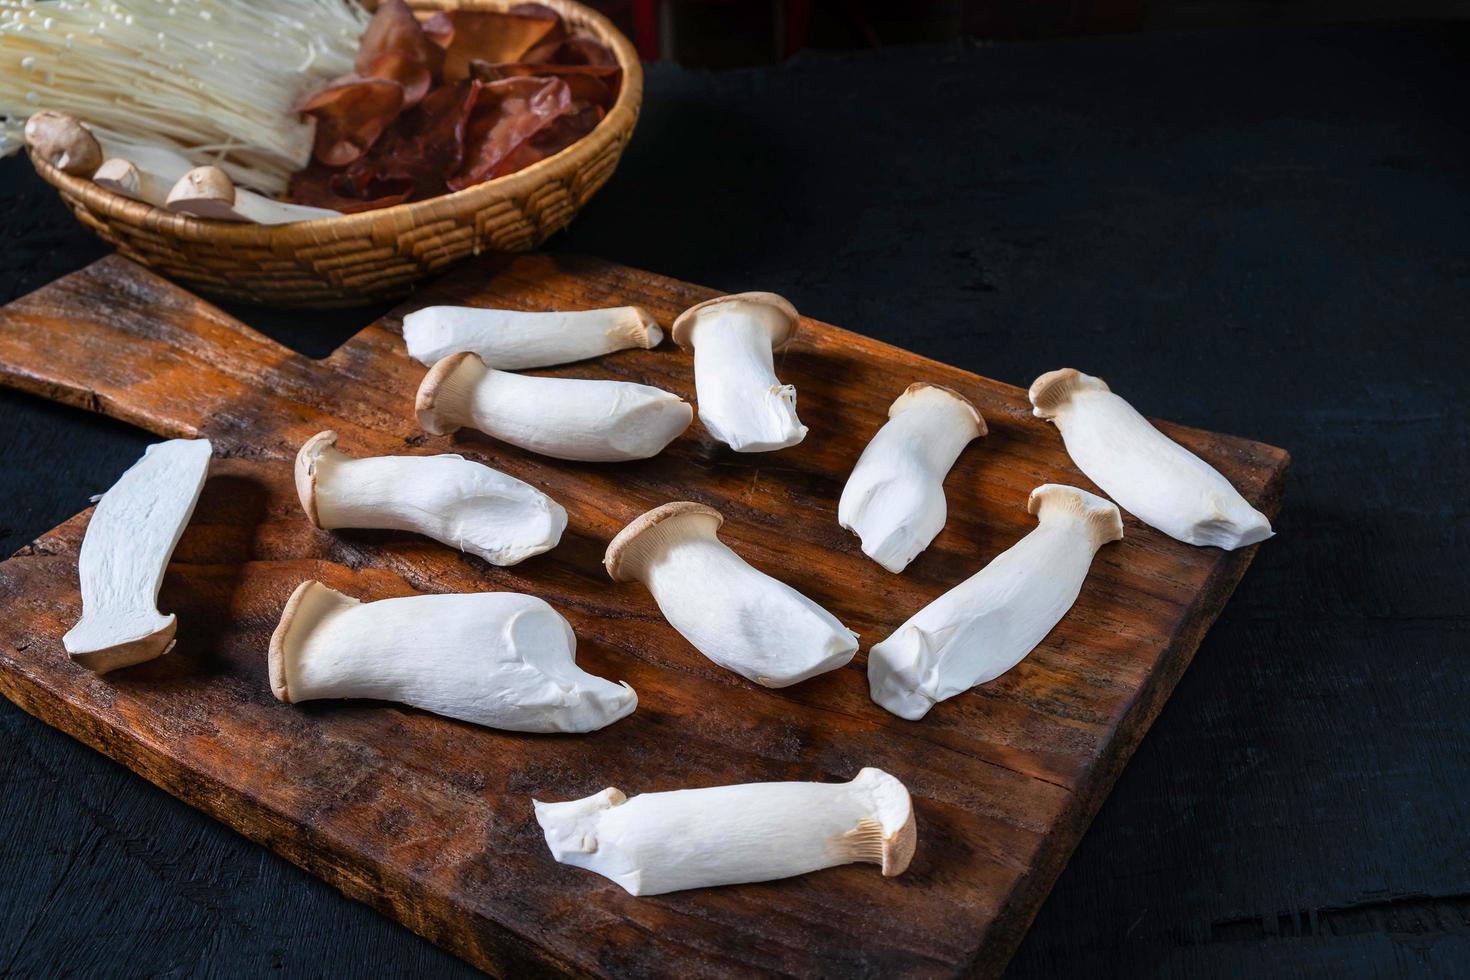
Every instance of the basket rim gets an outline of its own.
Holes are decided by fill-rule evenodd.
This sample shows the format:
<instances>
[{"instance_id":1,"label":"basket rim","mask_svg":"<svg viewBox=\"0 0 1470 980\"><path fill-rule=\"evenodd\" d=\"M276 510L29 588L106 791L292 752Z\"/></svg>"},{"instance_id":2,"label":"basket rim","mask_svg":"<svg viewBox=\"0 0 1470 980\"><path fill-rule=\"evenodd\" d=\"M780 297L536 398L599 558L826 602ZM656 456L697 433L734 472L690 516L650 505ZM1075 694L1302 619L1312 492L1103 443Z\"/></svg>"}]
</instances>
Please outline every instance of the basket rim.
<instances>
[{"instance_id":1,"label":"basket rim","mask_svg":"<svg viewBox=\"0 0 1470 980\"><path fill-rule=\"evenodd\" d=\"M293 242L319 242L381 234L385 227L407 231L534 192L549 176L573 169L631 131L637 121L643 93L643 70L638 54L630 40L601 12L576 0L538 0L590 31L611 50L623 75L619 94L611 109L591 132L557 153L517 172L424 200L354 213L277 225L215 221L158 208L101 187L88 178L62 173L27 147L28 155L38 175L81 205L108 218L188 241L205 241L232 246L267 248ZM519 0L406 0L417 12L462 9L508 9Z\"/></svg>"}]
</instances>

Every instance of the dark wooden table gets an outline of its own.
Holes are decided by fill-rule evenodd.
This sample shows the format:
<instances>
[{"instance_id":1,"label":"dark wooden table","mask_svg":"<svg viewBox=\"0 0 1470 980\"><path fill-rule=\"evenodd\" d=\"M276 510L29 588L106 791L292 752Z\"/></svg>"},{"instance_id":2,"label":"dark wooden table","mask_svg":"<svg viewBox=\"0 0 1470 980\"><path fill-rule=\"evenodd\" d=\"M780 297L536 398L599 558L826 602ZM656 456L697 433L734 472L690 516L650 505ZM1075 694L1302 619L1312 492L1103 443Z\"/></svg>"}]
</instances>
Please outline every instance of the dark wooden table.
<instances>
[{"instance_id":1,"label":"dark wooden table","mask_svg":"<svg viewBox=\"0 0 1470 980\"><path fill-rule=\"evenodd\" d=\"M1261 553L1089 832L1013 963L1009 975L1450 975L1470 961L1470 779L1466 550L1470 550L1470 348L1470 129L1464 121L1470 29L1445 23L1180 36L1164 35L801 59L783 68L712 74L653 68L641 127L616 178L557 245L719 287L777 289L808 313L1001 380L1025 385L1039 371L1067 363L1109 378L1147 413L1285 446L1295 457L1278 536ZM0 705L0 975L464 974L468 967L1 701ZM0 542L10 551L78 510L138 456L149 437L121 425L4 391L0 396ZM102 253L18 160L0 162L0 298L10 299ZM307 353L326 353L373 315L370 311L305 317L236 309L248 322Z\"/></svg>"}]
</instances>

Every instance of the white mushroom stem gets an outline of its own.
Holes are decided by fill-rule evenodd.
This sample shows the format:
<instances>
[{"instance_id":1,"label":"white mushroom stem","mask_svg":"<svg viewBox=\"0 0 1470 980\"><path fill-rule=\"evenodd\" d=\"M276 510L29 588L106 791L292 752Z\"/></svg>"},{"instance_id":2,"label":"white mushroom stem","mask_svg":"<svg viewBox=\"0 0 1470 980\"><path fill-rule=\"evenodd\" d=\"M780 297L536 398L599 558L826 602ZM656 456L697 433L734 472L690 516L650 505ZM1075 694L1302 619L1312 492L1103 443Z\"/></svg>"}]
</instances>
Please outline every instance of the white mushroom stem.
<instances>
[{"instance_id":1,"label":"white mushroom stem","mask_svg":"<svg viewBox=\"0 0 1470 980\"><path fill-rule=\"evenodd\" d=\"M517 370L566 364L630 348L654 348L664 337L653 318L645 310L634 306L571 312L530 312L450 306L431 306L407 314L403 320L403 334L410 356L429 367L451 354L470 352L494 369Z\"/></svg>"},{"instance_id":2,"label":"white mushroom stem","mask_svg":"<svg viewBox=\"0 0 1470 980\"><path fill-rule=\"evenodd\" d=\"M1068 368L1041 375L1029 392L1035 416L1053 421L1062 435L1068 452L1076 466L1124 509L1149 525L1185 543L1233 550L1273 536L1269 519L1250 505L1219 471L1164 435L1101 380Z\"/></svg>"},{"instance_id":3,"label":"white mushroom stem","mask_svg":"<svg viewBox=\"0 0 1470 980\"><path fill-rule=\"evenodd\" d=\"M363 603L312 580L296 588L269 643L269 676L274 696L290 704L314 699L365 698L394 701L472 723L500 729L529 732L585 732L599 729L632 713L638 701L634 690L582 671L574 661L576 637L569 623L547 603L533 596L504 592L411 596Z\"/></svg>"},{"instance_id":4,"label":"white mushroom stem","mask_svg":"<svg viewBox=\"0 0 1470 980\"><path fill-rule=\"evenodd\" d=\"M80 620L63 638L63 646L75 662L100 673L160 657L173 645L177 617L158 612L157 599L166 565L194 509L207 475L211 451L209 440L178 439L149 446L144 455L100 498L86 531L78 560L83 613Z\"/></svg>"},{"instance_id":5,"label":"white mushroom stem","mask_svg":"<svg viewBox=\"0 0 1470 980\"><path fill-rule=\"evenodd\" d=\"M512 565L557 546L568 520L565 510L548 496L528 484L459 455L393 456L352 459L334 447L338 435L329 429L305 442L295 460L295 482L303 508L314 524L324 529L371 528L414 531L500 566Z\"/></svg>"},{"instance_id":6,"label":"white mushroom stem","mask_svg":"<svg viewBox=\"0 0 1470 980\"><path fill-rule=\"evenodd\" d=\"M1038 526L982 570L927 605L869 652L868 673L872 699L894 714L913 721L923 717L935 704L1002 675L1032 651L1075 603L1097 548L1123 537L1120 513L1112 502L1073 487L1047 484L1032 491L1027 510L1038 517Z\"/></svg>"},{"instance_id":7,"label":"white mushroom stem","mask_svg":"<svg viewBox=\"0 0 1470 980\"><path fill-rule=\"evenodd\" d=\"M839 525L859 535L864 553L891 572L899 573L932 542L947 521L947 505L943 487L945 477L966 444L987 432L983 418L969 401L946 387L921 382L911 385L889 408L889 418L865 449L844 488L838 507Z\"/></svg>"},{"instance_id":8,"label":"white mushroom stem","mask_svg":"<svg viewBox=\"0 0 1470 980\"><path fill-rule=\"evenodd\" d=\"M830 613L789 586L753 568L716 536L724 518L716 509L692 502L673 502L647 512L624 528L608 547L603 564L614 581L640 580L650 591L667 621L705 657L761 685L779 689L846 665L857 651L857 637Z\"/></svg>"},{"instance_id":9,"label":"white mushroom stem","mask_svg":"<svg viewBox=\"0 0 1470 980\"><path fill-rule=\"evenodd\" d=\"M416 410L420 425L429 432L443 435L468 426L523 449L557 459L600 462L642 459L657 455L692 422L692 408L676 395L652 386L625 382L526 376L490 369L473 353L460 353L440 360L423 380L416 397Z\"/></svg>"},{"instance_id":10,"label":"white mushroom stem","mask_svg":"<svg viewBox=\"0 0 1470 980\"><path fill-rule=\"evenodd\" d=\"M630 799L615 787L576 801L532 804L554 860L601 874L635 896L662 894L686 889L781 879L847 863L880 864L884 876L898 876L908 867L916 846L916 831L910 795L901 782L881 769L864 768L849 783L769 782L641 794Z\"/></svg>"},{"instance_id":11,"label":"white mushroom stem","mask_svg":"<svg viewBox=\"0 0 1470 980\"><path fill-rule=\"evenodd\" d=\"M809 429L797 419L795 387L781 383L775 376L773 351L789 341L798 323L798 314L789 302L773 293L751 292L722 297L701 303L684 312L672 326L673 339L682 347L693 350L697 400L700 419L713 436L737 452L761 452L781 449L801 443Z\"/></svg>"},{"instance_id":12,"label":"white mushroom stem","mask_svg":"<svg viewBox=\"0 0 1470 980\"><path fill-rule=\"evenodd\" d=\"M178 179L168 193L163 203L168 210L214 220L256 223L266 225L283 224L339 216L339 211L277 201L236 186L224 171L211 165L191 169ZM155 186L151 181L148 188Z\"/></svg>"}]
</instances>

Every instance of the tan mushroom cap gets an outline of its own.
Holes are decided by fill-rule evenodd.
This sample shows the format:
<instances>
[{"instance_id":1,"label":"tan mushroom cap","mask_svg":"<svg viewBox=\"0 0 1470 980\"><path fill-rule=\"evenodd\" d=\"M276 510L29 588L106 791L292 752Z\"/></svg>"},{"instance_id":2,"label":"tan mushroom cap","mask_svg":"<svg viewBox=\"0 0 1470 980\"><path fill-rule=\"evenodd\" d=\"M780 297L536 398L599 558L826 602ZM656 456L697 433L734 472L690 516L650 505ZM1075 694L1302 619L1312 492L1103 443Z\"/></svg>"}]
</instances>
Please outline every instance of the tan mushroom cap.
<instances>
[{"instance_id":1,"label":"tan mushroom cap","mask_svg":"<svg viewBox=\"0 0 1470 980\"><path fill-rule=\"evenodd\" d=\"M629 581L637 577L625 565L625 558L641 536L670 520L697 516L714 520L716 529L723 525L724 519L722 514L713 507L690 501L675 501L646 512L627 525L610 543L606 551L603 564L612 579L619 582Z\"/></svg>"},{"instance_id":2,"label":"tan mushroom cap","mask_svg":"<svg viewBox=\"0 0 1470 980\"><path fill-rule=\"evenodd\" d=\"M952 389L932 382L919 381L911 384L890 407L888 414L890 418L897 414L906 400L925 390L932 390L954 399L967 410L973 418L981 437L989 432L984 418L969 399Z\"/></svg>"},{"instance_id":3,"label":"tan mushroom cap","mask_svg":"<svg viewBox=\"0 0 1470 980\"><path fill-rule=\"evenodd\" d=\"M335 446L338 435L334 430L324 430L311 437L303 444L296 457L294 467L294 480L299 499L303 509L314 526L321 528L321 524L316 502L317 462L322 454Z\"/></svg>"},{"instance_id":4,"label":"tan mushroom cap","mask_svg":"<svg viewBox=\"0 0 1470 980\"><path fill-rule=\"evenodd\" d=\"M1074 513L1082 517L1096 546L1121 539L1125 536L1120 509L1110 500L1068 485L1060 484L1044 484L1034 489L1028 497L1027 512L1034 516L1039 516L1043 505L1050 504L1064 511Z\"/></svg>"},{"instance_id":5,"label":"tan mushroom cap","mask_svg":"<svg viewBox=\"0 0 1470 980\"><path fill-rule=\"evenodd\" d=\"M77 176L90 176L103 162L102 150L94 135L84 127L74 115L50 110L41 110L31 115L25 124L24 133L27 144L45 161L65 173Z\"/></svg>"},{"instance_id":6,"label":"tan mushroom cap","mask_svg":"<svg viewBox=\"0 0 1470 980\"><path fill-rule=\"evenodd\" d=\"M459 416L459 405L445 404L454 400L444 398L446 384L453 388L452 381L461 369L470 370L477 364L484 369L483 361L471 352L461 352L441 358L429 371L421 383L415 398L415 410L420 426L432 434L441 435L450 434L462 426L465 420Z\"/></svg>"},{"instance_id":7,"label":"tan mushroom cap","mask_svg":"<svg viewBox=\"0 0 1470 980\"><path fill-rule=\"evenodd\" d=\"M360 600L337 591L316 580L305 580L297 587L287 601L268 647L268 672L272 692L281 702L292 703L288 686L287 658L293 651L294 633L301 632L309 633L328 612L361 604Z\"/></svg>"},{"instance_id":8,"label":"tan mushroom cap","mask_svg":"<svg viewBox=\"0 0 1470 980\"><path fill-rule=\"evenodd\" d=\"M1061 407L1067 403L1075 392L1084 388L1105 391L1111 390L1101 379L1088 376L1073 368L1063 368L1042 374L1033 383L1028 391L1028 396L1033 406L1033 414L1040 418L1051 419Z\"/></svg>"},{"instance_id":9,"label":"tan mushroom cap","mask_svg":"<svg viewBox=\"0 0 1470 980\"><path fill-rule=\"evenodd\" d=\"M101 674L158 658L167 653L174 644L178 617L169 613L167 625L156 632L104 648L69 654L73 662L96 673Z\"/></svg>"},{"instance_id":10,"label":"tan mushroom cap","mask_svg":"<svg viewBox=\"0 0 1470 980\"><path fill-rule=\"evenodd\" d=\"M684 311L674 322L671 329L671 336L675 343L686 350L691 347L690 336L699 312L715 306L735 302L747 302L769 306L782 314L784 329L772 335L771 340L773 350L790 340L799 323L799 314L793 305L785 298L771 292L753 291L717 297L697 304Z\"/></svg>"},{"instance_id":11,"label":"tan mushroom cap","mask_svg":"<svg viewBox=\"0 0 1470 980\"><path fill-rule=\"evenodd\" d=\"M114 157L103 162L92 175L92 180L100 186L131 196L138 193L142 182L141 173L132 162L123 158Z\"/></svg>"},{"instance_id":12,"label":"tan mushroom cap","mask_svg":"<svg viewBox=\"0 0 1470 980\"><path fill-rule=\"evenodd\" d=\"M663 340L663 332L655 317L644 308L637 305L630 306L638 322L635 334L638 338L640 343L646 350L657 346Z\"/></svg>"},{"instance_id":13,"label":"tan mushroom cap","mask_svg":"<svg viewBox=\"0 0 1470 980\"><path fill-rule=\"evenodd\" d=\"M288 599L276 628L273 632L268 648L268 665L269 681L273 695L285 703L291 703L288 687L285 659L287 638L308 593L315 587L320 587L321 583L314 580L307 580L299 584Z\"/></svg>"},{"instance_id":14,"label":"tan mushroom cap","mask_svg":"<svg viewBox=\"0 0 1470 980\"><path fill-rule=\"evenodd\" d=\"M213 166L201 166L188 171L176 183L167 196L165 206L170 210L218 220L244 220L235 209L236 191L235 184L223 170Z\"/></svg>"},{"instance_id":15,"label":"tan mushroom cap","mask_svg":"<svg viewBox=\"0 0 1470 980\"><path fill-rule=\"evenodd\" d=\"M917 842L917 827L911 803L906 821L897 831L883 841L882 852L881 872L883 876L896 876L902 874L909 866L916 850Z\"/></svg>"}]
</instances>

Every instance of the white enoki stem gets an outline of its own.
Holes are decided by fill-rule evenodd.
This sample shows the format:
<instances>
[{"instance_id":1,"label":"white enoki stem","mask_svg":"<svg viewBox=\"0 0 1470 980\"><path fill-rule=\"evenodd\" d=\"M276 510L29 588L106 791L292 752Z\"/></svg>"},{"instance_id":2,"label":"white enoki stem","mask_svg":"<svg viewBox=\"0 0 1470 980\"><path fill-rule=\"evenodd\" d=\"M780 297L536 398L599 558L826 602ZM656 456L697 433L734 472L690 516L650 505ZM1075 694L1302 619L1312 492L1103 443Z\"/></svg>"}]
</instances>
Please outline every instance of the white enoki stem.
<instances>
[{"instance_id":1,"label":"white enoki stem","mask_svg":"<svg viewBox=\"0 0 1470 980\"><path fill-rule=\"evenodd\" d=\"M69 112L91 126L98 136L157 146L183 153L196 165L214 164L229 173L233 179L270 196L284 192L290 175L309 161L313 128L289 112L299 95L351 70L368 14L360 4L343 0L85 0L0 0L0 116L6 117L0 155L19 149L23 120L41 107Z\"/></svg>"},{"instance_id":2,"label":"white enoki stem","mask_svg":"<svg viewBox=\"0 0 1470 980\"><path fill-rule=\"evenodd\" d=\"M292 703L313 699L366 698L394 701L472 723L505 730L535 732L585 732L599 729L635 711L638 699L632 688L585 672L575 664L576 637L569 623L547 603L537 597L507 592L419 595L365 603L315 582L302 583L288 603L270 646L270 681L277 698Z\"/></svg>"}]
</instances>

